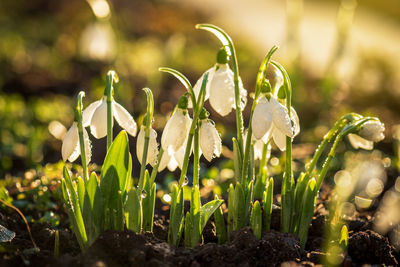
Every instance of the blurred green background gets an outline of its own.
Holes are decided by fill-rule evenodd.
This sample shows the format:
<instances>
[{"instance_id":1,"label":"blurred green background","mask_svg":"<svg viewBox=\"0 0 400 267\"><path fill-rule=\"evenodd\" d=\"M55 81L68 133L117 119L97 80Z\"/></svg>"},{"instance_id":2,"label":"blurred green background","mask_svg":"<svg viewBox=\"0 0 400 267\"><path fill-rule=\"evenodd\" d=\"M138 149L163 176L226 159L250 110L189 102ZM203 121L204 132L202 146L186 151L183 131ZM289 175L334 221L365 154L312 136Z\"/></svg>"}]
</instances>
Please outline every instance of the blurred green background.
<instances>
[{"instance_id":1,"label":"blurred green background","mask_svg":"<svg viewBox=\"0 0 400 267\"><path fill-rule=\"evenodd\" d=\"M194 84L204 71L213 66L220 43L208 33L195 30L194 25L203 22L213 23L225 29L232 37L236 45L241 77L250 94L253 90L258 67L269 48L275 44L281 46L275 56L289 70L294 88L293 104L299 114L302 131L294 142L294 157L301 160L308 157L332 124L343 113L353 111L366 115L378 116L386 125L386 139L376 146L396 162L396 151L393 140L393 127L400 122L400 62L400 2L396 0L368 1L303 1L299 0L273 1L250 0L246 1L210 0L152 0L142 1L72 0L44 1L2 0L0 7L0 179L7 173L17 174L43 163L55 163L61 159L61 142L63 135L72 122L75 97L80 90L86 90L85 106L101 97L104 89L106 72L110 69L116 70L121 82L116 86L115 99L129 110L140 124L145 108L145 96L141 89L146 86L153 90L156 110L154 127L160 135L167 118L184 89L175 78L159 72L157 67L166 66L182 71ZM210 109L211 115L222 135L225 148L224 156L229 157L230 140L235 134L235 117L233 112L224 119ZM94 161L100 165L104 157L105 140L94 141ZM248 106L245 111L245 125L248 125Z\"/></svg>"}]
</instances>

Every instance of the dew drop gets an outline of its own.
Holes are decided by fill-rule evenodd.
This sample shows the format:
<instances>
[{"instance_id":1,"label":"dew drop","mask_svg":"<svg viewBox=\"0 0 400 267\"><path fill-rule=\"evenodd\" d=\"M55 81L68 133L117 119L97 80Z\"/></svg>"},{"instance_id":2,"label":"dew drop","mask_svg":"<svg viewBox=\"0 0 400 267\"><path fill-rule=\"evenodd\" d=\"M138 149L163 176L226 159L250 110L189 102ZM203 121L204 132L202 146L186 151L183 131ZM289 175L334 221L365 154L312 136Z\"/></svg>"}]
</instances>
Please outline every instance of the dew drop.
<instances>
[{"instance_id":1,"label":"dew drop","mask_svg":"<svg viewBox=\"0 0 400 267\"><path fill-rule=\"evenodd\" d=\"M143 189L141 193L141 198L143 199L147 197L147 192Z\"/></svg>"},{"instance_id":2,"label":"dew drop","mask_svg":"<svg viewBox=\"0 0 400 267\"><path fill-rule=\"evenodd\" d=\"M183 184L184 185L186 185L190 182L189 181L188 177L185 177Z\"/></svg>"}]
</instances>

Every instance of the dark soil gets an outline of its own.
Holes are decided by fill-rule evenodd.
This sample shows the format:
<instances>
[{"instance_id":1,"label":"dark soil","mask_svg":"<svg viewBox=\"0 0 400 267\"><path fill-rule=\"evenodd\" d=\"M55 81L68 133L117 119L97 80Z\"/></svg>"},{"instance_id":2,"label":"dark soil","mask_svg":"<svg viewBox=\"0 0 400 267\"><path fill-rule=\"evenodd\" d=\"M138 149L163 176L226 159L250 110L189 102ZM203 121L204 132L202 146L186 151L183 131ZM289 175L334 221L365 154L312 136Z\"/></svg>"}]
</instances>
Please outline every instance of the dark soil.
<instances>
[{"instance_id":1,"label":"dark soil","mask_svg":"<svg viewBox=\"0 0 400 267\"><path fill-rule=\"evenodd\" d=\"M72 232L68 228L60 230L60 254L59 258L54 258L54 246L55 230L48 224L35 223L31 226L32 234L40 249L37 253L32 250L32 245L25 227L18 215L8 215L0 214L0 223L16 232L16 236L12 242L5 244L6 251L1 251L0 266L21 266L26 265L37 266L171 266L279 266L284 262L291 266L313 266L321 263L321 257L325 255L321 250L324 232L325 217L323 209L318 209L309 232L309 238L305 250L301 250L298 238L291 234L278 232L280 210L276 205L273 212L272 230L263 232L262 238L258 240L252 233L251 228L244 228L231 234L230 241L223 245L218 245L213 221L209 222L204 231L204 242L193 249L171 246L166 242L168 229L167 212L159 212L163 215L156 215L153 233L138 234L127 230L122 232L114 231L106 231L82 254ZM371 224L367 217L357 216L356 220L348 220L350 235L348 249L348 255L345 261L346 266L359 266L363 264L382 264L396 266L399 259L393 247L389 244L388 239L371 230Z\"/></svg>"}]
</instances>

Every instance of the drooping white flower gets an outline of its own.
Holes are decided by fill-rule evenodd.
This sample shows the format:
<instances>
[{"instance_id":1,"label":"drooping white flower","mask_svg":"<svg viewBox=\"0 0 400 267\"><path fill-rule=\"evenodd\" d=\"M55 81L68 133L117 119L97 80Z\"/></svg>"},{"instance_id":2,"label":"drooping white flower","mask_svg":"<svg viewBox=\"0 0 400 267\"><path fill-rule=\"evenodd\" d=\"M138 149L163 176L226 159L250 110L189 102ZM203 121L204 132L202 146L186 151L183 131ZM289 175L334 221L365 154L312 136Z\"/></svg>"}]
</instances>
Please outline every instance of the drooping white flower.
<instances>
[{"instance_id":1,"label":"drooping white flower","mask_svg":"<svg viewBox=\"0 0 400 267\"><path fill-rule=\"evenodd\" d=\"M208 81L206 88L205 100L209 99L212 108L222 116L228 115L235 107L235 98L234 75L228 64L218 64L217 64L205 72L205 73L209 72ZM243 87L243 84L239 76L240 100L240 108L243 110L246 104L247 92ZM193 89L197 98L199 94L201 87L204 75L204 73L196 83ZM189 105L191 108L191 102Z\"/></svg>"},{"instance_id":2,"label":"drooping white flower","mask_svg":"<svg viewBox=\"0 0 400 267\"><path fill-rule=\"evenodd\" d=\"M221 153L222 147L222 142L219 134L213 123L208 119L205 119L201 121L201 125L199 131L199 141L201 150L204 156L209 162L215 157L219 157Z\"/></svg>"},{"instance_id":3,"label":"drooping white flower","mask_svg":"<svg viewBox=\"0 0 400 267\"><path fill-rule=\"evenodd\" d=\"M348 138L352 146L356 149L361 148L367 150L372 150L373 148L373 144L374 142L378 142L384 139L384 131L385 129L384 124L379 121L375 120L371 120L363 124L358 134L350 134L349 133Z\"/></svg>"},{"instance_id":4,"label":"drooping white flower","mask_svg":"<svg viewBox=\"0 0 400 267\"><path fill-rule=\"evenodd\" d=\"M151 165L153 167L155 166L157 162L158 153L158 144L156 139L157 137L157 132L152 128L150 128L149 142L146 163ZM138 159L140 163L141 165L142 163L143 154L145 139L145 131L146 127L142 125L138 135L136 149Z\"/></svg>"},{"instance_id":5,"label":"drooping white flower","mask_svg":"<svg viewBox=\"0 0 400 267\"><path fill-rule=\"evenodd\" d=\"M72 162L76 160L79 156L81 153L80 148L80 144L78 131L78 127L76 122L73 122L72 126L70 128L65 135L63 140L62 147L62 157L64 161L68 161ZM86 157L86 161L87 165L90 162L91 158L91 144L87 131L83 128L84 144Z\"/></svg>"},{"instance_id":6,"label":"drooping white flower","mask_svg":"<svg viewBox=\"0 0 400 267\"><path fill-rule=\"evenodd\" d=\"M83 126L85 127L90 126L91 132L95 138L104 138L107 134L107 103L105 95L101 100L96 101L89 105L83 112ZM121 127L128 132L131 136L136 136L137 128L136 123L133 118L127 110L119 104L116 101L112 100L112 112L113 116Z\"/></svg>"},{"instance_id":7,"label":"drooping white flower","mask_svg":"<svg viewBox=\"0 0 400 267\"><path fill-rule=\"evenodd\" d=\"M279 102L276 98L271 96L269 100L264 96L259 99L253 114L252 123L253 135L257 140L264 139L268 140L271 135L275 143L281 151L286 150L286 136L293 138L299 133L300 129L299 120L296 112L292 106L291 109L291 116L289 116L287 108Z\"/></svg>"},{"instance_id":8,"label":"drooping white flower","mask_svg":"<svg viewBox=\"0 0 400 267\"><path fill-rule=\"evenodd\" d=\"M182 146L189 133L190 128L192 120L189 116L186 109L177 108L166 124L162 135L161 142L162 147L166 152L171 150L175 152Z\"/></svg>"},{"instance_id":9,"label":"drooping white flower","mask_svg":"<svg viewBox=\"0 0 400 267\"><path fill-rule=\"evenodd\" d=\"M182 169L185 151L188 137L192 120L189 116L186 109L177 108L171 117L168 121L164 129L161 139L161 145L164 151L159 167L158 171L162 171L166 166L170 171L174 171L178 166Z\"/></svg>"}]
</instances>

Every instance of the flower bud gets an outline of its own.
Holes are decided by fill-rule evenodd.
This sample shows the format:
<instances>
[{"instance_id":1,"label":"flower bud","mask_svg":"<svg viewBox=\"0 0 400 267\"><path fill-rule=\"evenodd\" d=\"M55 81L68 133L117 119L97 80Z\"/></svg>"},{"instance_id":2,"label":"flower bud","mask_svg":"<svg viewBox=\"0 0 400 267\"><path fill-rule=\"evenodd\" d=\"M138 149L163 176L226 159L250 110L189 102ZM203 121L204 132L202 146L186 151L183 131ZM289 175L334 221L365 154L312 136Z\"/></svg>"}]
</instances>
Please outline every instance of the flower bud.
<instances>
[{"instance_id":1,"label":"flower bud","mask_svg":"<svg viewBox=\"0 0 400 267\"><path fill-rule=\"evenodd\" d=\"M370 120L363 124L358 134L361 137L367 140L375 142L378 142L384 139L384 133L385 129L384 124L377 120Z\"/></svg>"}]
</instances>

